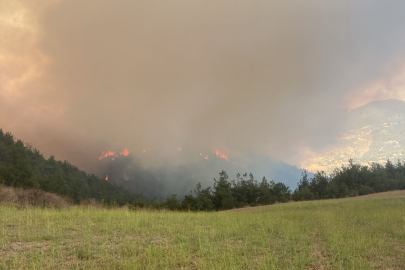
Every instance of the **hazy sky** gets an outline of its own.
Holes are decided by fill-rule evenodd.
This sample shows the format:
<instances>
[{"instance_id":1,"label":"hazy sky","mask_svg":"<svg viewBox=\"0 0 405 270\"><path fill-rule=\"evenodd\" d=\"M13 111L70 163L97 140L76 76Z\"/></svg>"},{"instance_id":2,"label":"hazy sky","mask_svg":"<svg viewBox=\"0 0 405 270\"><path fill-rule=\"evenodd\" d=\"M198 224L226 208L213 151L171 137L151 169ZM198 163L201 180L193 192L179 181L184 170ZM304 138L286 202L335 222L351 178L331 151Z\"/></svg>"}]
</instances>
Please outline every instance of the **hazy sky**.
<instances>
[{"instance_id":1,"label":"hazy sky","mask_svg":"<svg viewBox=\"0 0 405 270\"><path fill-rule=\"evenodd\" d=\"M143 150L147 150L148 160L174 155L179 147L190 154L220 149L230 155L241 155L247 151L276 157L296 165L307 155L322 148L336 136L340 129L342 109L354 108L370 101L391 98L405 99L405 1L384 0L332 1L237 1L184 1L71 0L67 1L39 0L0 0L0 127L38 148L47 155L52 153L57 157L91 169L97 161L101 151L126 149L142 158Z\"/></svg>"}]
</instances>

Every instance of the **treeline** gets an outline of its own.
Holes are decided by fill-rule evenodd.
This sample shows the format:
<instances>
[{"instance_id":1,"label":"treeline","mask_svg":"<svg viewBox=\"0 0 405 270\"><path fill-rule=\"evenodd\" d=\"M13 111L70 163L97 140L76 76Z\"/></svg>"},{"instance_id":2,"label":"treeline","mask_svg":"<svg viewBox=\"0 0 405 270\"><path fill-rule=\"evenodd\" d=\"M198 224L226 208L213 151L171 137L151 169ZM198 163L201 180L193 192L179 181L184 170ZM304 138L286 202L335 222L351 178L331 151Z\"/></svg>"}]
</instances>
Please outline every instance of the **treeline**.
<instances>
[{"instance_id":1,"label":"treeline","mask_svg":"<svg viewBox=\"0 0 405 270\"><path fill-rule=\"evenodd\" d=\"M405 162L398 161L395 165L389 159L384 166L378 163L373 163L369 166L363 166L358 164L354 164L352 159L349 159L349 165L338 168L329 176L323 172L317 172L313 177L309 177L305 170L294 192L282 183L268 182L264 176L261 182L255 180L252 174L237 175L236 180L228 181L228 176L225 171L222 171L218 180L214 180L214 186L202 189L200 182L197 186L195 190L180 201L177 200L175 195L170 196L163 202L155 204L155 207L161 207L173 210L183 210L202 211L223 210L248 206L267 205L276 203L282 203L293 200L300 201L352 197L361 195L365 195L378 192L405 189Z\"/></svg>"},{"instance_id":2,"label":"treeline","mask_svg":"<svg viewBox=\"0 0 405 270\"><path fill-rule=\"evenodd\" d=\"M235 208L239 208L249 206L267 205L279 202L288 202L291 198L291 190L285 184L280 182L268 181L264 176L260 182L256 181L252 174L237 174L236 180L228 181L229 176L223 170L219 175L218 180L214 179L214 183L213 187L202 188L201 184L198 183L195 190L181 200L177 200L176 195L169 196L163 201L153 203L151 207L158 208L166 208L172 210L203 211L225 210Z\"/></svg>"},{"instance_id":3,"label":"treeline","mask_svg":"<svg viewBox=\"0 0 405 270\"><path fill-rule=\"evenodd\" d=\"M39 151L28 144L24 144L21 140L15 140L12 134L3 132L0 128L0 184L7 186L26 188L38 188L48 192L70 197L77 203L92 198L107 205L119 205L132 204L139 200L138 196L108 182L103 180L92 174L88 174L66 161L56 161L52 155L49 159L45 159Z\"/></svg>"},{"instance_id":4,"label":"treeline","mask_svg":"<svg viewBox=\"0 0 405 270\"><path fill-rule=\"evenodd\" d=\"M369 166L363 166L349 161L349 165L338 168L329 176L323 172L317 172L313 177L309 177L306 170L302 175L297 187L293 193L284 183L268 181L264 176L260 182L254 179L252 174L237 174L235 179L231 181L225 171L220 172L218 180L214 179L214 186L203 188L199 182L194 191L179 200L175 194L164 198L148 200L142 195L138 195L101 179L94 175L85 173L66 161L56 161L53 155L46 160L39 151L28 144L24 144L21 140L17 140L9 133L4 133L0 128L0 185L24 188L36 188L49 192L71 197L77 204L84 200L93 199L107 206L116 205L120 206L125 205L132 207L194 211L211 211L287 202L293 200L298 201L337 198L342 198L392 190L405 189L405 162L399 161L395 164L388 160L385 165L373 163Z\"/></svg>"},{"instance_id":5,"label":"treeline","mask_svg":"<svg viewBox=\"0 0 405 270\"><path fill-rule=\"evenodd\" d=\"M306 200L311 200L335 198L343 198L352 196L365 195L373 193L380 192L405 189L405 161L399 161L395 164L388 160L384 166L378 163L373 163L369 166L363 166L358 164L354 164L352 159L349 159L349 165L338 168L329 176L322 172L318 172L311 178L304 172L296 190L292 195L292 199L297 201Z\"/></svg>"}]
</instances>

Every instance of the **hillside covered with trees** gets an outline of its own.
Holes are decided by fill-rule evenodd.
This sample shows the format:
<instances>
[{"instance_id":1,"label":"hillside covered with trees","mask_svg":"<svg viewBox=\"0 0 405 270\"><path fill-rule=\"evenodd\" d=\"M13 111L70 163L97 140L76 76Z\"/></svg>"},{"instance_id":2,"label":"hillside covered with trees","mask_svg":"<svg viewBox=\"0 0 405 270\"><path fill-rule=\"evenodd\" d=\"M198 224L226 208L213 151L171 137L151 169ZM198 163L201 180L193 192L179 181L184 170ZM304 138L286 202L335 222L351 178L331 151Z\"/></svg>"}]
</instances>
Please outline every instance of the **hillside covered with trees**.
<instances>
[{"instance_id":1,"label":"hillside covered with trees","mask_svg":"<svg viewBox=\"0 0 405 270\"><path fill-rule=\"evenodd\" d=\"M309 177L305 170L294 192L282 182L277 183L272 180L268 181L264 176L259 183L252 174L236 174L236 179L230 180L228 174L224 171L220 172L218 180L214 179L213 186L203 188L199 182L194 190L179 200L175 194L165 198L146 200L142 195L138 195L102 179L94 175L88 174L66 161L58 161L52 156L46 160L36 148L15 139L11 133L4 133L0 128L0 185L24 188L37 188L49 192L70 197L77 203L87 199L93 199L106 205L128 205L161 209L196 211L211 211L287 202L291 200L299 201L338 198L342 198L392 190L405 189L405 162L399 161L395 164L388 160L385 165L373 163L369 166L362 166L349 161L349 165L338 168L330 175L318 171L313 177ZM139 194L142 194L142 190L138 190Z\"/></svg>"},{"instance_id":2,"label":"hillside covered with trees","mask_svg":"<svg viewBox=\"0 0 405 270\"><path fill-rule=\"evenodd\" d=\"M24 144L21 140L16 140L11 133L4 133L0 128L0 184L7 186L26 188L39 188L45 191L54 193L70 197L78 204L83 200L93 198L98 201L102 201L106 204L114 204L123 205L127 203L132 203L136 200L137 196L121 188L101 179L94 175L88 174L66 161L58 161L52 156L46 160L37 149L28 144Z\"/></svg>"}]
</instances>

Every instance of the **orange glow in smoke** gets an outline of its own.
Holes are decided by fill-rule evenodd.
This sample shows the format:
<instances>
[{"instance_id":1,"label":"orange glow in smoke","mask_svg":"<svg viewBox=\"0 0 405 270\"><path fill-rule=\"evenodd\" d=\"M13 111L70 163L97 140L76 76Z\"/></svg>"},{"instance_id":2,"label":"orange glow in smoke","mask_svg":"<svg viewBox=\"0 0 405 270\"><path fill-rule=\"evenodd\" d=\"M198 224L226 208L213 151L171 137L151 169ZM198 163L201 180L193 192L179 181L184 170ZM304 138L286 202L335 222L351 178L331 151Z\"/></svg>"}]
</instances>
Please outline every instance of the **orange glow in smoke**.
<instances>
[{"instance_id":1,"label":"orange glow in smoke","mask_svg":"<svg viewBox=\"0 0 405 270\"><path fill-rule=\"evenodd\" d=\"M183 149L180 147L179 146L178 151L181 151Z\"/></svg>"},{"instance_id":2,"label":"orange glow in smoke","mask_svg":"<svg viewBox=\"0 0 405 270\"><path fill-rule=\"evenodd\" d=\"M208 160L208 155L203 158L207 160Z\"/></svg>"},{"instance_id":3,"label":"orange glow in smoke","mask_svg":"<svg viewBox=\"0 0 405 270\"><path fill-rule=\"evenodd\" d=\"M128 156L129 152L126 148L124 151L119 154L121 155Z\"/></svg>"},{"instance_id":4,"label":"orange glow in smoke","mask_svg":"<svg viewBox=\"0 0 405 270\"><path fill-rule=\"evenodd\" d=\"M106 181L108 181L108 175L106 175L105 180Z\"/></svg>"},{"instance_id":5,"label":"orange glow in smoke","mask_svg":"<svg viewBox=\"0 0 405 270\"><path fill-rule=\"evenodd\" d=\"M117 157L118 155L117 153L111 151L107 151L107 152L102 151L102 155L99 158L99 160L106 158L110 156ZM124 151L119 154L120 155L127 156L129 155L129 152L126 148ZM111 159L114 160L114 158Z\"/></svg>"},{"instance_id":6,"label":"orange glow in smoke","mask_svg":"<svg viewBox=\"0 0 405 270\"><path fill-rule=\"evenodd\" d=\"M117 155L113 152L110 151L106 152L102 152L102 154L99 158L99 160L104 159L102 158L107 158L109 156L115 156Z\"/></svg>"},{"instance_id":7,"label":"orange glow in smoke","mask_svg":"<svg viewBox=\"0 0 405 270\"><path fill-rule=\"evenodd\" d=\"M144 149L143 152L144 153L148 152Z\"/></svg>"},{"instance_id":8,"label":"orange glow in smoke","mask_svg":"<svg viewBox=\"0 0 405 270\"><path fill-rule=\"evenodd\" d=\"M222 153L217 149L216 148L215 154L216 156L229 161L228 156Z\"/></svg>"}]
</instances>

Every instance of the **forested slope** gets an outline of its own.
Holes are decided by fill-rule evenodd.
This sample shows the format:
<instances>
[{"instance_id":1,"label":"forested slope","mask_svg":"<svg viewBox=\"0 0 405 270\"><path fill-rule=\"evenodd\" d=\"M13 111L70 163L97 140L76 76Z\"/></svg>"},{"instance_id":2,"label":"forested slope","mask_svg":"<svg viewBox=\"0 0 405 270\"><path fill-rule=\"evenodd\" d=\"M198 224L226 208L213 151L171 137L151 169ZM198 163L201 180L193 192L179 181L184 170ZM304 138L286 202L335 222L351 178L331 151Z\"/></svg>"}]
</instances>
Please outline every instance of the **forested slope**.
<instances>
[{"instance_id":1,"label":"forested slope","mask_svg":"<svg viewBox=\"0 0 405 270\"><path fill-rule=\"evenodd\" d=\"M4 133L0 128L0 184L8 186L27 188L37 187L46 191L72 197L77 203L84 199L94 198L98 201L102 201L107 204L111 204L116 203L120 205L128 203L132 203L137 199L135 195L121 188L101 179L94 175L88 174L66 161L58 161L52 156L46 160L37 149L28 144L24 144L21 140L16 140L11 133Z\"/></svg>"},{"instance_id":2,"label":"forested slope","mask_svg":"<svg viewBox=\"0 0 405 270\"><path fill-rule=\"evenodd\" d=\"M154 199L149 202L150 206L157 209L165 208L173 210L181 210L204 211L223 210L248 206L265 205L289 201L312 200L338 198L342 198L400 189L405 189L405 162L399 161L395 164L388 160L385 165L373 163L369 166L355 165L351 159L348 166L335 169L332 174L328 175L323 172L318 172L312 177L305 172L293 193L288 186L281 182L277 183L272 180L268 181L264 176L260 183L250 174L237 175L235 180L229 180L227 172L221 171L218 180L214 179L213 185L202 189L201 183L197 183L195 190L182 198L172 195L158 201ZM25 188L39 188L45 191L71 197L77 204L83 200L92 198L107 205L116 204L120 205L129 204L142 207L146 207L148 203L142 196L131 193L121 187L84 172L68 162L58 161L52 156L46 160L39 151L28 144L24 144L21 140L17 140L9 133L4 133L0 128L0 185Z\"/></svg>"}]
</instances>

